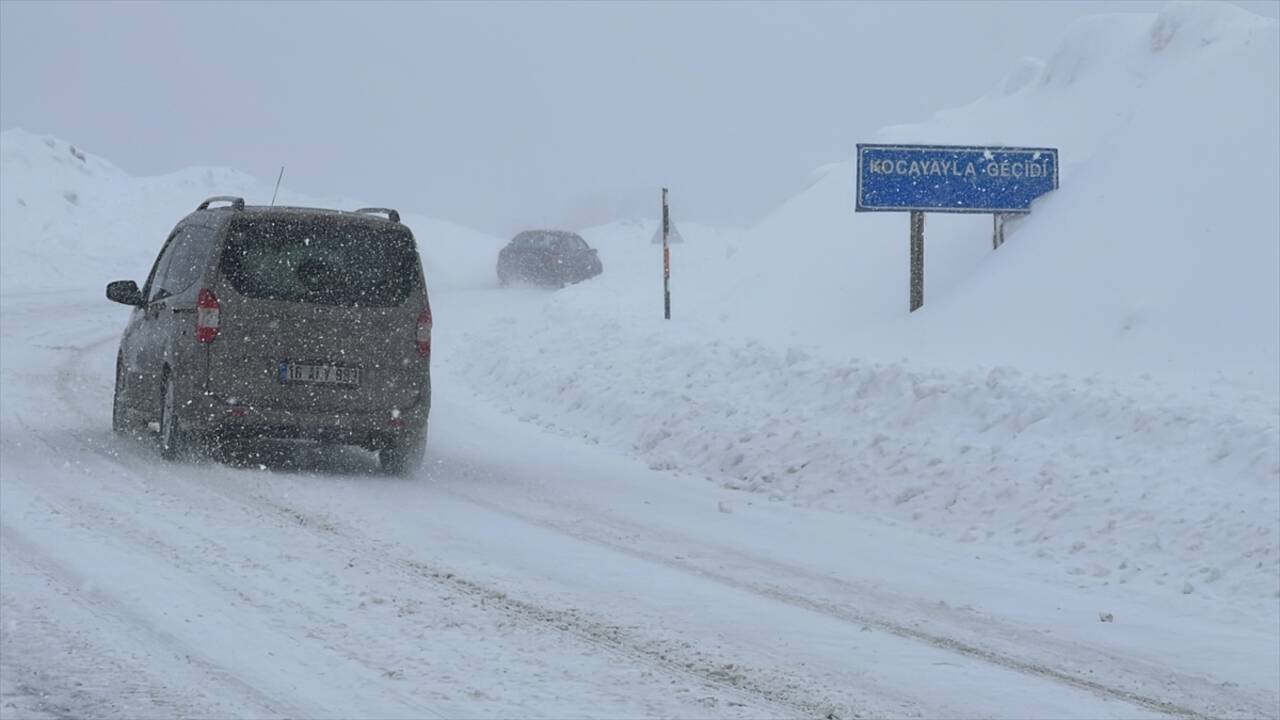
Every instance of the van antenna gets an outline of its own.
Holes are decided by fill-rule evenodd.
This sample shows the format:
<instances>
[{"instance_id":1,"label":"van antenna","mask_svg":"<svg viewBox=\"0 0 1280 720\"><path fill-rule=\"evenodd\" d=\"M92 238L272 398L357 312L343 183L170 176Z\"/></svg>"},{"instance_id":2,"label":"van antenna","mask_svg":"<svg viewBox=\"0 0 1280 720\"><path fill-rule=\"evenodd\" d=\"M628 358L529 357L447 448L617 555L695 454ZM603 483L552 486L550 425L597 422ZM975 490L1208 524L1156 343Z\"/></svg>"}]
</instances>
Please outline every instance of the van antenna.
<instances>
[{"instance_id":1,"label":"van antenna","mask_svg":"<svg viewBox=\"0 0 1280 720\"><path fill-rule=\"evenodd\" d=\"M283 175L285 167L282 165L277 181L271 202L271 206L273 207L275 202Z\"/></svg>"}]
</instances>

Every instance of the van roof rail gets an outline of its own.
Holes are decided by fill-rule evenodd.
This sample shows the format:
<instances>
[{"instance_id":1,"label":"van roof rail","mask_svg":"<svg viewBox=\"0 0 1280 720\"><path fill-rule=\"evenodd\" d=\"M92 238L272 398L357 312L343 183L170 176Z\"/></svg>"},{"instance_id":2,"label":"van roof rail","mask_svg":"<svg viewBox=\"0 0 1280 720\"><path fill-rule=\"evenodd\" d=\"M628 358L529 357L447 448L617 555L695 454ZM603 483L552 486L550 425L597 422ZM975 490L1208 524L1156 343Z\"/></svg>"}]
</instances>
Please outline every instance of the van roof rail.
<instances>
[{"instance_id":1,"label":"van roof rail","mask_svg":"<svg viewBox=\"0 0 1280 720\"><path fill-rule=\"evenodd\" d=\"M230 207L235 210L240 211L244 210L245 206L244 198L232 196L215 196L207 199L198 205L197 210L205 210L209 209L210 204L216 202L226 202L230 203Z\"/></svg>"},{"instance_id":2,"label":"van roof rail","mask_svg":"<svg viewBox=\"0 0 1280 720\"><path fill-rule=\"evenodd\" d=\"M397 210L389 208L367 207L352 211L357 214L381 214L386 216L390 221L400 223L400 215Z\"/></svg>"}]
</instances>

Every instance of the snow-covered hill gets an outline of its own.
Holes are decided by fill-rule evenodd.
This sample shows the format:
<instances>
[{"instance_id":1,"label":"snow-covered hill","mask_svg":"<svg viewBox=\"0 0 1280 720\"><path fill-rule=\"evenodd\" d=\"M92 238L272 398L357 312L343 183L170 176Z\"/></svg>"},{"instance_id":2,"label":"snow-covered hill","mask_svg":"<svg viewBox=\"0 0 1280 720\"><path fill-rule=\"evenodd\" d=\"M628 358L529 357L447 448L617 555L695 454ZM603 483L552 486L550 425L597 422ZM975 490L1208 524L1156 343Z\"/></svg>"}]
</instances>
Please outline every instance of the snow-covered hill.
<instances>
[{"instance_id":1,"label":"snow-covered hill","mask_svg":"<svg viewBox=\"0 0 1280 720\"><path fill-rule=\"evenodd\" d=\"M1216 383L1225 378L1274 391L1280 383L1280 67L1277 24L1227 4L1173 4L1157 15L1107 15L1084 18L1066 30L1045 62L1026 58L992 92L969 106L939 113L927 122L888 128L867 141L1050 146L1061 148L1061 188L1010 229L1007 245L992 253L990 215L926 217L926 307L907 317L908 219L904 213L853 213L853 162L829 165L820 181L767 217L723 270L731 288L715 298L717 307L752 334L852 348L860 357L903 358L922 364L1009 365L1058 371L1151 374L1182 382Z\"/></svg>"},{"instance_id":2,"label":"snow-covered hill","mask_svg":"<svg viewBox=\"0 0 1280 720\"><path fill-rule=\"evenodd\" d=\"M162 243L175 224L208 196L239 195L251 204L267 204L272 198L273 184L233 170L218 168L190 168L166 176L133 178L111 163L67 142L17 129L0 132L0 293L74 289L118 279L144 279ZM406 212L401 215L416 234L433 287L465 286L489 280L498 240L466 228ZM329 198L310 198L291 191L285 186L280 189L278 204L352 209L381 203Z\"/></svg>"}]
</instances>

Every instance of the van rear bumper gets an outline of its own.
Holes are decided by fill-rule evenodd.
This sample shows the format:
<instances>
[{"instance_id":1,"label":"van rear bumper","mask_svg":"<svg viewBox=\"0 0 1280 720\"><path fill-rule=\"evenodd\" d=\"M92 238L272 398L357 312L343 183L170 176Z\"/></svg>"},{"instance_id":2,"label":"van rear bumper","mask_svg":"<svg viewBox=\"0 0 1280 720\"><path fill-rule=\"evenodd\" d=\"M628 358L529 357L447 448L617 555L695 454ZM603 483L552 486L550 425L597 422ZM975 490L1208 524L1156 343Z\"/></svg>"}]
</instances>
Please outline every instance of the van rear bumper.
<instances>
[{"instance_id":1,"label":"van rear bumper","mask_svg":"<svg viewBox=\"0 0 1280 720\"><path fill-rule=\"evenodd\" d=\"M411 436L425 431L430 407L430 392L429 387L412 406L369 412L350 412L338 411L306 412L289 409L239 405L234 405L215 395L204 395L199 403L193 403L180 421L185 430L219 439L303 439L378 447L403 436Z\"/></svg>"}]
</instances>

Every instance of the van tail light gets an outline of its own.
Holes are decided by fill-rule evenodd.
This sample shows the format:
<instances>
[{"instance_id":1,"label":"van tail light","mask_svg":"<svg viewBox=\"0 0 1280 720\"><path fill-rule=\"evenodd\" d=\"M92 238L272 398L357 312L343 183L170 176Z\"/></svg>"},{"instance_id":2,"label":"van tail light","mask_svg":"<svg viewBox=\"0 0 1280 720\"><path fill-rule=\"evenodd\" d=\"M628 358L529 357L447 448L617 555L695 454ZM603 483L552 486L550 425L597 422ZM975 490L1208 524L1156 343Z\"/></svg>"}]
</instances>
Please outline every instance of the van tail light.
<instances>
[{"instance_id":1,"label":"van tail light","mask_svg":"<svg viewBox=\"0 0 1280 720\"><path fill-rule=\"evenodd\" d=\"M211 290L204 288L199 293L196 306L196 329L195 336L197 341L201 343L210 343L218 336L220 321L220 305L216 297Z\"/></svg>"},{"instance_id":2,"label":"van tail light","mask_svg":"<svg viewBox=\"0 0 1280 720\"><path fill-rule=\"evenodd\" d=\"M431 351L432 314L429 305L425 309L420 312L417 319L416 340L416 344L419 355L426 357L430 355Z\"/></svg>"}]
</instances>

